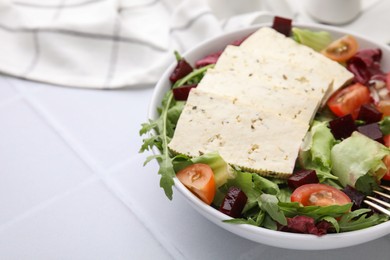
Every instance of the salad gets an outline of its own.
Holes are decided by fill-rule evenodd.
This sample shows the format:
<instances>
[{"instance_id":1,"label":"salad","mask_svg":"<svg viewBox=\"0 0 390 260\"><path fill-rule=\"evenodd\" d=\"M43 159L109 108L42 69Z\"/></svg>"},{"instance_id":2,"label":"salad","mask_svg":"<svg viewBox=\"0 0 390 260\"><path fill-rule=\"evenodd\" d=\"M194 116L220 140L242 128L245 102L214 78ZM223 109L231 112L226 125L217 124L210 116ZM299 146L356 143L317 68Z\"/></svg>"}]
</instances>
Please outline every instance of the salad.
<instances>
[{"instance_id":1,"label":"salad","mask_svg":"<svg viewBox=\"0 0 390 260\"><path fill-rule=\"evenodd\" d=\"M301 145L292 175L287 178L260 175L227 163L217 151L194 156L174 153L168 146L174 135L177 124L191 90L197 86L209 69L214 67L223 51L211 54L199 60L192 66L176 52L177 64L169 79L172 84L172 89L166 92L159 110L159 118L143 124L139 134L151 133L149 137L144 139L140 152L156 147L161 153L147 157L146 163L155 159L159 162L160 185L164 190L167 197L172 200L174 176L180 181L203 202L233 218L224 222L253 225L280 231L321 235L362 229L388 221L389 217L368 207L363 201L367 195L372 195L374 190L381 190L380 184L390 184L390 72L382 71L381 64L382 52L378 49L359 49L357 41L353 36L347 35L338 39L332 39L329 33L322 31L313 31L291 27L291 21L275 18L272 28L315 50L344 66L353 74L353 80L344 87L334 92L317 112ZM246 39L239 39L230 45L238 46Z\"/></svg>"}]
</instances>

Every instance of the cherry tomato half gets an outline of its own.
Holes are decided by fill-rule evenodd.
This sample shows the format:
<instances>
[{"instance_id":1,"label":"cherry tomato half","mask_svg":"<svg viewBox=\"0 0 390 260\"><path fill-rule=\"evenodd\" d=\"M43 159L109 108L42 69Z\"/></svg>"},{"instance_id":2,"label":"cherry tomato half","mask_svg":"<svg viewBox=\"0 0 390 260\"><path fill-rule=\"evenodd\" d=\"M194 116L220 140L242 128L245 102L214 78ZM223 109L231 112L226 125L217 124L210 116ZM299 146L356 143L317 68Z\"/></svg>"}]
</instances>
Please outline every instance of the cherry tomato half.
<instances>
[{"instance_id":1,"label":"cherry tomato half","mask_svg":"<svg viewBox=\"0 0 390 260\"><path fill-rule=\"evenodd\" d=\"M387 168L386 174L381 178L384 180L389 180L390 182L390 157L388 154L383 160L383 161L385 164Z\"/></svg>"},{"instance_id":2,"label":"cherry tomato half","mask_svg":"<svg viewBox=\"0 0 390 260\"><path fill-rule=\"evenodd\" d=\"M216 192L216 188L215 183L214 174L210 166L206 164L197 163L186 167L178 172L176 176L189 190L197 196L203 201L209 205L211 204L214 198Z\"/></svg>"},{"instance_id":3,"label":"cherry tomato half","mask_svg":"<svg viewBox=\"0 0 390 260\"><path fill-rule=\"evenodd\" d=\"M382 178L384 180L390 180L390 157L388 154L383 160L387 168L387 172L386 173ZM384 143L385 146L390 147L390 134L388 135L386 135L383 137Z\"/></svg>"},{"instance_id":4,"label":"cherry tomato half","mask_svg":"<svg viewBox=\"0 0 390 260\"><path fill-rule=\"evenodd\" d=\"M322 54L331 59L338 62L344 62L346 61L355 55L358 49L358 43L354 37L350 35L347 35L343 37L336 40L329 45L323 50L321 52Z\"/></svg>"},{"instance_id":5,"label":"cherry tomato half","mask_svg":"<svg viewBox=\"0 0 390 260\"><path fill-rule=\"evenodd\" d=\"M352 85L337 91L329 98L327 104L330 110L337 116L343 116L348 114L352 114L353 118L356 119L361 105L371 103L371 98L369 89L365 86L359 83L356 83Z\"/></svg>"},{"instance_id":6,"label":"cherry tomato half","mask_svg":"<svg viewBox=\"0 0 390 260\"><path fill-rule=\"evenodd\" d=\"M377 105L378 110L384 115L382 116L390 116L390 100L380 100Z\"/></svg>"},{"instance_id":7,"label":"cherry tomato half","mask_svg":"<svg viewBox=\"0 0 390 260\"><path fill-rule=\"evenodd\" d=\"M331 186L323 184L306 184L301 186L294 190L291 196L291 201L300 203L304 206L319 206L340 205L344 205L348 203L351 203L351 199L343 192Z\"/></svg>"}]
</instances>

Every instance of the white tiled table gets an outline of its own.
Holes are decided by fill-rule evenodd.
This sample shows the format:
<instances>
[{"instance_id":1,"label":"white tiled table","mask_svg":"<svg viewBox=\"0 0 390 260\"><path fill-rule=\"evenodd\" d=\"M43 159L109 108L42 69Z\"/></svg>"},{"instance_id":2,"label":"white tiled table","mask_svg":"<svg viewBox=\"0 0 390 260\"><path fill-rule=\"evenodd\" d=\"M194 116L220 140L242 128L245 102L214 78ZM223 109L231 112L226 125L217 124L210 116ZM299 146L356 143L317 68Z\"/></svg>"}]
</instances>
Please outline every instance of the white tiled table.
<instances>
[{"instance_id":1,"label":"white tiled table","mask_svg":"<svg viewBox=\"0 0 390 260\"><path fill-rule=\"evenodd\" d=\"M158 184L157 166L155 161L144 167L142 165L146 155L137 153L142 142L138 133L141 123L145 121L147 108L153 88L110 91L101 91L65 88L30 82L0 75L0 259L311 259L388 259L390 252L390 236L355 247L324 251L298 251L275 248L255 243L232 234L214 225L192 209L177 191L172 202L167 199ZM389 41L390 1L383 1L368 10L356 22L344 27L363 34L367 34L380 41ZM304 13L298 17L298 21L311 21Z\"/></svg>"}]
</instances>

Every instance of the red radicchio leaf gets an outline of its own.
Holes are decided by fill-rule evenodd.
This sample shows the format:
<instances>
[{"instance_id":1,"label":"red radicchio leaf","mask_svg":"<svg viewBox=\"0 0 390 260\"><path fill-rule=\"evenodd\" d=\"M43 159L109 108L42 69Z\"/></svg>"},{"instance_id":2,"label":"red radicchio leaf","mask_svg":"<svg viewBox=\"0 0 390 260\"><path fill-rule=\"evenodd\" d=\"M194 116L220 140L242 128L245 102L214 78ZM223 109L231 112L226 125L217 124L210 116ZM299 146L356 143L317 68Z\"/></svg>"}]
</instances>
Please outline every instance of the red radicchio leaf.
<instances>
[{"instance_id":1,"label":"red radicchio leaf","mask_svg":"<svg viewBox=\"0 0 390 260\"><path fill-rule=\"evenodd\" d=\"M326 221L321 221L316 224L313 218L305 216L296 216L292 218L287 218L287 226L282 226L279 230L287 232L298 233L309 234L313 234L319 236L326 234L331 227L330 223Z\"/></svg>"},{"instance_id":2,"label":"red radicchio leaf","mask_svg":"<svg viewBox=\"0 0 390 260\"><path fill-rule=\"evenodd\" d=\"M378 75L384 75L380 68L380 63L382 55L382 51L379 49L363 49L355 54L352 58L348 60L347 65L347 69L353 73L355 77L355 81L360 83L366 86L370 80Z\"/></svg>"}]
</instances>

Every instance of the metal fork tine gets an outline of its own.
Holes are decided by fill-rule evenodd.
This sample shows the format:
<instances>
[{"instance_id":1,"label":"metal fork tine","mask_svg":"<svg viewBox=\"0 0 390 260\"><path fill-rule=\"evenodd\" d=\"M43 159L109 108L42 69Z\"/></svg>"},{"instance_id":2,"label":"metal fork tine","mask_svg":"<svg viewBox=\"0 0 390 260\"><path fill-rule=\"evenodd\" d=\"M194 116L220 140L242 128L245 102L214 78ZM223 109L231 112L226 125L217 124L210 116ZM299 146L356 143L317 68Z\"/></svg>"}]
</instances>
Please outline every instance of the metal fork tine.
<instances>
[{"instance_id":1,"label":"metal fork tine","mask_svg":"<svg viewBox=\"0 0 390 260\"><path fill-rule=\"evenodd\" d=\"M390 191L390 187L389 186L381 185L380 186L380 187L388 191Z\"/></svg>"},{"instance_id":2,"label":"metal fork tine","mask_svg":"<svg viewBox=\"0 0 390 260\"><path fill-rule=\"evenodd\" d=\"M388 203L377 198L370 196L366 196L366 198L364 201L364 203L381 212L389 216L390 216L390 203ZM376 191L373 192L383 197L388 198L390 199L390 195L382 192ZM380 185L381 188L385 190L390 192L390 187L384 185Z\"/></svg>"},{"instance_id":3,"label":"metal fork tine","mask_svg":"<svg viewBox=\"0 0 390 260\"><path fill-rule=\"evenodd\" d=\"M370 206L383 213L389 216L390 216L390 211L372 202L368 200L364 200L364 204L365 203Z\"/></svg>"},{"instance_id":4,"label":"metal fork tine","mask_svg":"<svg viewBox=\"0 0 390 260\"><path fill-rule=\"evenodd\" d=\"M385 207L390 208L390 203L388 203L379 199L375 198L376 197L367 196L367 198L373 201L378 203L379 204L380 204Z\"/></svg>"},{"instance_id":5,"label":"metal fork tine","mask_svg":"<svg viewBox=\"0 0 390 260\"><path fill-rule=\"evenodd\" d=\"M373 192L375 193L386 198L390 199L390 195L382 192L376 191Z\"/></svg>"}]
</instances>

